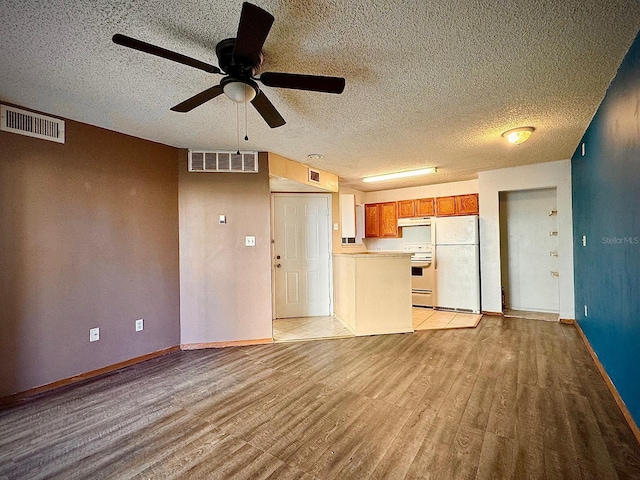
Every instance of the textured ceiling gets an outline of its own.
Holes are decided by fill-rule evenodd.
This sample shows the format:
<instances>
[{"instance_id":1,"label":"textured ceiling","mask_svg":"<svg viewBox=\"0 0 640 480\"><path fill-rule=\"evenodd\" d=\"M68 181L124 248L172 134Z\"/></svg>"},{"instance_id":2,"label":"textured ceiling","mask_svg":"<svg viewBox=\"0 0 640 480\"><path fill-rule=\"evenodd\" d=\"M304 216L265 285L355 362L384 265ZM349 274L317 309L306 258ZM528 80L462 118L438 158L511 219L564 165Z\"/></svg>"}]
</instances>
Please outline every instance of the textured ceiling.
<instances>
[{"instance_id":1,"label":"textured ceiling","mask_svg":"<svg viewBox=\"0 0 640 480\"><path fill-rule=\"evenodd\" d=\"M275 15L275 23L265 44L263 70L345 76L346 88L342 95L263 88L288 124L270 130L251 105L247 113L249 142L242 140L241 149L268 151L338 174L343 185L367 191L477 178L477 171L570 158L640 26L639 0L560 1L444 0L427 1L337 0L255 0L258 5ZM242 2L225 0L183 0L179 2L119 0L0 0L0 100L179 147L218 149L236 149L236 106L222 95L187 114L173 113L168 108L219 82L221 77L112 44L112 34L122 33L216 65L215 49L218 40L235 36ZM360 177L424 166L439 167L436 176L371 185L362 183ZM537 128L530 141L518 147L508 146L499 135L509 128L528 125ZM307 160L309 153L323 153L324 159Z\"/></svg>"}]
</instances>

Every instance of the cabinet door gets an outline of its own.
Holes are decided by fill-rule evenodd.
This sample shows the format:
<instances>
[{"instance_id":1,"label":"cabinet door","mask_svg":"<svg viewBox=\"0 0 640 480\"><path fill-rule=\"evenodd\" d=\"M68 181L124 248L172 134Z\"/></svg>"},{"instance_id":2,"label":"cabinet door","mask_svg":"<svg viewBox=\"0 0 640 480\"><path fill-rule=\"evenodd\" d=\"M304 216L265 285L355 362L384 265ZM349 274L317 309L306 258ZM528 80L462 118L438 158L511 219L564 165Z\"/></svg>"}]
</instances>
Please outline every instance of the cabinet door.
<instances>
[{"instance_id":1,"label":"cabinet door","mask_svg":"<svg viewBox=\"0 0 640 480\"><path fill-rule=\"evenodd\" d=\"M451 216L456 214L456 205L455 196L449 197L436 197L436 212L437 216Z\"/></svg>"},{"instance_id":2,"label":"cabinet door","mask_svg":"<svg viewBox=\"0 0 640 480\"><path fill-rule=\"evenodd\" d=\"M415 211L415 200L404 200L397 202L398 212L398 218L410 218L416 216Z\"/></svg>"},{"instance_id":3,"label":"cabinet door","mask_svg":"<svg viewBox=\"0 0 640 480\"><path fill-rule=\"evenodd\" d=\"M397 216L397 206L396 202L380 203L380 236L385 237L398 237Z\"/></svg>"},{"instance_id":4,"label":"cabinet door","mask_svg":"<svg viewBox=\"0 0 640 480\"><path fill-rule=\"evenodd\" d=\"M379 204L365 204L365 237L369 238L374 237L380 237L380 213Z\"/></svg>"},{"instance_id":5,"label":"cabinet door","mask_svg":"<svg viewBox=\"0 0 640 480\"><path fill-rule=\"evenodd\" d=\"M434 198L426 198L424 199L419 199L415 200L416 216L434 216L435 213L434 208Z\"/></svg>"},{"instance_id":6,"label":"cabinet door","mask_svg":"<svg viewBox=\"0 0 640 480\"><path fill-rule=\"evenodd\" d=\"M473 215L479 213L478 200L478 194L469 194L467 195L462 195L456 196L456 213L460 215Z\"/></svg>"}]
</instances>

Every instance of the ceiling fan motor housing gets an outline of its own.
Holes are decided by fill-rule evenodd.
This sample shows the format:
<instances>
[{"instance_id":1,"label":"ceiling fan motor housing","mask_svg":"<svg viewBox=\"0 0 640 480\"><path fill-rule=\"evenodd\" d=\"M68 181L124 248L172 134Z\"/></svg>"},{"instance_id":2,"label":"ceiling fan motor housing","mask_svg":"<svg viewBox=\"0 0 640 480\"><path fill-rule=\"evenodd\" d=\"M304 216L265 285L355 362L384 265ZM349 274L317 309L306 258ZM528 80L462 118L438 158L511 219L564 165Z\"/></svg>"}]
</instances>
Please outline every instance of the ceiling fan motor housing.
<instances>
[{"instance_id":1,"label":"ceiling fan motor housing","mask_svg":"<svg viewBox=\"0 0 640 480\"><path fill-rule=\"evenodd\" d=\"M219 67L226 73L231 76L250 79L258 72L261 66L263 58L263 54L261 52L257 63L250 60L242 58L234 58L234 50L236 38L229 38L219 42L216 47L216 54L218 58Z\"/></svg>"}]
</instances>

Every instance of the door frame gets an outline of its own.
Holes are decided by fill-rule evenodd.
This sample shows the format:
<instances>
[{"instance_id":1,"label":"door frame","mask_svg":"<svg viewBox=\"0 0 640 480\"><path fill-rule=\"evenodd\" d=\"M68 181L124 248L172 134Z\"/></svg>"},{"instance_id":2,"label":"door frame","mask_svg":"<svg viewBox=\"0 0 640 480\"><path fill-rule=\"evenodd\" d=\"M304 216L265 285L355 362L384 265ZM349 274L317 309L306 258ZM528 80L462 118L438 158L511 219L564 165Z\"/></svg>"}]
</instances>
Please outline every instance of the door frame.
<instances>
[{"instance_id":1,"label":"door frame","mask_svg":"<svg viewBox=\"0 0 640 480\"><path fill-rule=\"evenodd\" d=\"M271 261L271 279L272 301L272 321L276 319L276 279L275 238L275 197L323 197L327 199L329 216L327 216L328 228L328 236L327 236L329 259L328 271L329 281L329 312L333 317L334 311L333 278L333 198L331 193L286 193L272 192L270 205L271 213L270 223L271 233L270 249Z\"/></svg>"},{"instance_id":2,"label":"door frame","mask_svg":"<svg viewBox=\"0 0 640 480\"><path fill-rule=\"evenodd\" d=\"M540 187L498 190L498 208L497 212L498 222L498 240L500 248L500 285L503 287L506 279L503 273L503 268L509 269L509 261L510 257L508 248L504 252L502 247L507 223L503 225L501 222L503 213L502 210L501 200L504 196L506 202L508 194L542 191L553 191L555 195L556 221L556 230L558 234L557 239L557 252L559 253L561 248L560 245L561 230L557 215L558 203L558 186L552 185ZM561 294L560 279L558 278L556 287L557 303L558 305L557 310L549 310L539 309L534 311L542 313L558 314L558 318L560 318L560 304L562 296ZM506 305L501 307L501 312L504 312ZM558 272L560 272L560 264L558 264ZM504 258L503 253L507 255Z\"/></svg>"}]
</instances>

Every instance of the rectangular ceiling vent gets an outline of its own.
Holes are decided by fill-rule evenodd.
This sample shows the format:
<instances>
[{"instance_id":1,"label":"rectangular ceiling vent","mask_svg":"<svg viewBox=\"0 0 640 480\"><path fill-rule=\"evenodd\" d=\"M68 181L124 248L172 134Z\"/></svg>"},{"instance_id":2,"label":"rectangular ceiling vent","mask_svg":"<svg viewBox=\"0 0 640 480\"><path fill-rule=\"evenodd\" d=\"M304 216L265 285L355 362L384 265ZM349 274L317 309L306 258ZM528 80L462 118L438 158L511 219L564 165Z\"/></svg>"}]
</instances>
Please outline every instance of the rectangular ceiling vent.
<instances>
[{"instance_id":1,"label":"rectangular ceiling vent","mask_svg":"<svg viewBox=\"0 0 640 480\"><path fill-rule=\"evenodd\" d=\"M211 151L189 150L188 166L189 172L211 172L254 173L258 172L258 151L240 151L240 153L233 151Z\"/></svg>"},{"instance_id":2,"label":"rectangular ceiling vent","mask_svg":"<svg viewBox=\"0 0 640 480\"><path fill-rule=\"evenodd\" d=\"M46 116L4 105L0 105L0 111L1 119L0 130L52 141L65 144L65 122L62 120Z\"/></svg>"}]
</instances>

